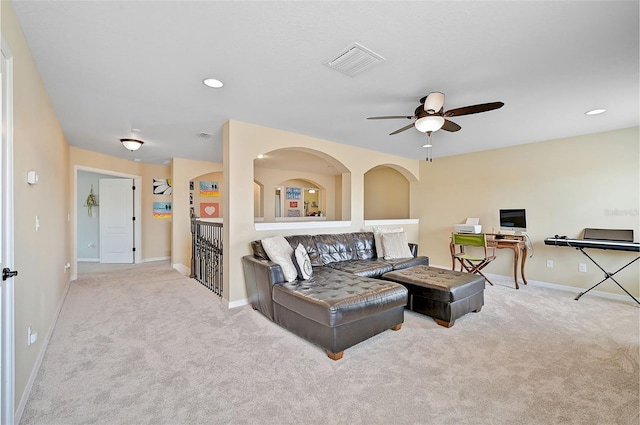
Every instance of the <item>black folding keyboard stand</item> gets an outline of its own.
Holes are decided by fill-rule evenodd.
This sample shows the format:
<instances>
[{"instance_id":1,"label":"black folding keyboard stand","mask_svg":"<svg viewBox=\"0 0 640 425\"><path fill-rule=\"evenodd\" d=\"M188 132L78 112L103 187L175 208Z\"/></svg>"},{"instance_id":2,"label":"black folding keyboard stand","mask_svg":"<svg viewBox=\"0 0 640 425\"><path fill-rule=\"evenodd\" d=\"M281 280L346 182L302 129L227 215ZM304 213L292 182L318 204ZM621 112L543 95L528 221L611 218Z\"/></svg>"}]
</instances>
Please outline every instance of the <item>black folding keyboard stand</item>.
<instances>
[{"instance_id":1,"label":"black folding keyboard stand","mask_svg":"<svg viewBox=\"0 0 640 425\"><path fill-rule=\"evenodd\" d=\"M614 282L637 303L640 304L640 301L637 299L630 293L620 284L617 282L613 276L619 272L640 259L640 256L632 260L625 265L614 272L610 273L606 271L590 256L586 253L582 247L574 247L583 253L586 257L590 259L592 263L596 265L604 274L605 278L587 290L580 293L575 299L576 301L580 299L580 297L593 289L607 280L610 279Z\"/></svg>"}]
</instances>

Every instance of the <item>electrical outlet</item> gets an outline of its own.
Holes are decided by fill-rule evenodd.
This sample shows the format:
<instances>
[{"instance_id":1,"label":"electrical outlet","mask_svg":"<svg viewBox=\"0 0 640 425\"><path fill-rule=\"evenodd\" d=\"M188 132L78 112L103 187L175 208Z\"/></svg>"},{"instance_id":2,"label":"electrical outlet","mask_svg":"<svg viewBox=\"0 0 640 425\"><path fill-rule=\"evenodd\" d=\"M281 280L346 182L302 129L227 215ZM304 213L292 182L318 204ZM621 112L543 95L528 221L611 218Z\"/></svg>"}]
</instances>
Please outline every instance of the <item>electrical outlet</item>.
<instances>
[{"instance_id":1,"label":"electrical outlet","mask_svg":"<svg viewBox=\"0 0 640 425\"><path fill-rule=\"evenodd\" d=\"M34 332L30 326L29 325L28 330L27 342L28 346L29 346L33 344L37 341L38 337L38 334L35 330Z\"/></svg>"},{"instance_id":2,"label":"electrical outlet","mask_svg":"<svg viewBox=\"0 0 640 425\"><path fill-rule=\"evenodd\" d=\"M551 268L553 268L553 260L547 260L546 263L546 267Z\"/></svg>"},{"instance_id":3,"label":"electrical outlet","mask_svg":"<svg viewBox=\"0 0 640 425\"><path fill-rule=\"evenodd\" d=\"M579 272L587 272L587 265L583 263L580 263L578 268Z\"/></svg>"}]
</instances>

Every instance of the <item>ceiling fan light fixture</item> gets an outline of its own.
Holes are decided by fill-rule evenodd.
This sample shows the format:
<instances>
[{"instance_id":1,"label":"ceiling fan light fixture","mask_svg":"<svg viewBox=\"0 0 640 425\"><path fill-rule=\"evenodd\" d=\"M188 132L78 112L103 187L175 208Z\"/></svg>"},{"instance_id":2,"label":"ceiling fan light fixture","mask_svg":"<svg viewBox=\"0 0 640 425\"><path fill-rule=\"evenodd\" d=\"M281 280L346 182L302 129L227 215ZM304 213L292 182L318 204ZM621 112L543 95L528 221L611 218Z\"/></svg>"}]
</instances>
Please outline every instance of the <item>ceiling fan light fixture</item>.
<instances>
[{"instance_id":1,"label":"ceiling fan light fixture","mask_svg":"<svg viewBox=\"0 0 640 425\"><path fill-rule=\"evenodd\" d=\"M417 130L424 133L437 131L444 125L445 121L444 117L440 116L426 116L421 118L420 118L415 121L415 126Z\"/></svg>"},{"instance_id":2,"label":"ceiling fan light fixture","mask_svg":"<svg viewBox=\"0 0 640 425\"><path fill-rule=\"evenodd\" d=\"M123 146L127 149L131 151L135 151L139 149L144 143L143 141L136 139L120 139L121 142Z\"/></svg>"}]
</instances>

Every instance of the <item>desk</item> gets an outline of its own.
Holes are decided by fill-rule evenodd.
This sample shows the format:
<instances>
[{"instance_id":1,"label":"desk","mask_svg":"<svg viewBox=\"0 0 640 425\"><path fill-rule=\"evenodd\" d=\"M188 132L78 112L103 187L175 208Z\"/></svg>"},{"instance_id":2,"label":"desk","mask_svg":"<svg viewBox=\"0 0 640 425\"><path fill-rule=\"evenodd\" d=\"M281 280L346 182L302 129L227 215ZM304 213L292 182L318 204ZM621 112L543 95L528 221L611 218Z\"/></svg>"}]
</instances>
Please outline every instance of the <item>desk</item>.
<instances>
[{"instance_id":1,"label":"desk","mask_svg":"<svg viewBox=\"0 0 640 425\"><path fill-rule=\"evenodd\" d=\"M520 266L520 273L524 284L526 285L527 283L524 272L528 249L525 235L508 235L487 233L487 246L492 248L501 249L510 249L514 251L513 274L516 289L519 289L518 278L518 266ZM453 244L451 243L452 260L455 268L455 261L453 258Z\"/></svg>"}]
</instances>

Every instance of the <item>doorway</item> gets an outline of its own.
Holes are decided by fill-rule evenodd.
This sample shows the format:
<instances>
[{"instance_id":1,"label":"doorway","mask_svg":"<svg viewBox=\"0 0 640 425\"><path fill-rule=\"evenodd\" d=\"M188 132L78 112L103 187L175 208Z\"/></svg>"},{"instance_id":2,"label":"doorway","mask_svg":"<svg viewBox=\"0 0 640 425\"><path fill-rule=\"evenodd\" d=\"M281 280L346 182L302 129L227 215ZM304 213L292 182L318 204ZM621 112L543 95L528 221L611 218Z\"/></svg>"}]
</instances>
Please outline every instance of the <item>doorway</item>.
<instances>
[{"instance_id":1,"label":"doorway","mask_svg":"<svg viewBox=\"0 0 640 425\"><path fill-rule=\"evenodd\" d=\"M128 262L138 263L142 262L141 254L142 250L141 207L142 177L135 175L95 168L76 165L74 176L74 219L73 228L75 232L73 239L73 251L72 280L77 279L78 271L78 261L100 261L99 250L99 232L93 240L87 239L85 223L89 219L89 212L85 200L88 196L90 188L83 186L84 177L91 176L95 179L95 189L101 178L106 179L121 178L133 180L133 211L136 218L133 222L133 235L135 250L133 254L133 261L129 260ZM87 250L89 244L96 245L90 248L95 251L95 256L88 256ZM99 217L100 212L98 210L103 207L98 206L92 213ZM98 220L94 220L95 225L98 230ZM98 197L98 205L100 205L100 197Z\"/></svg>"}]
</instances>

